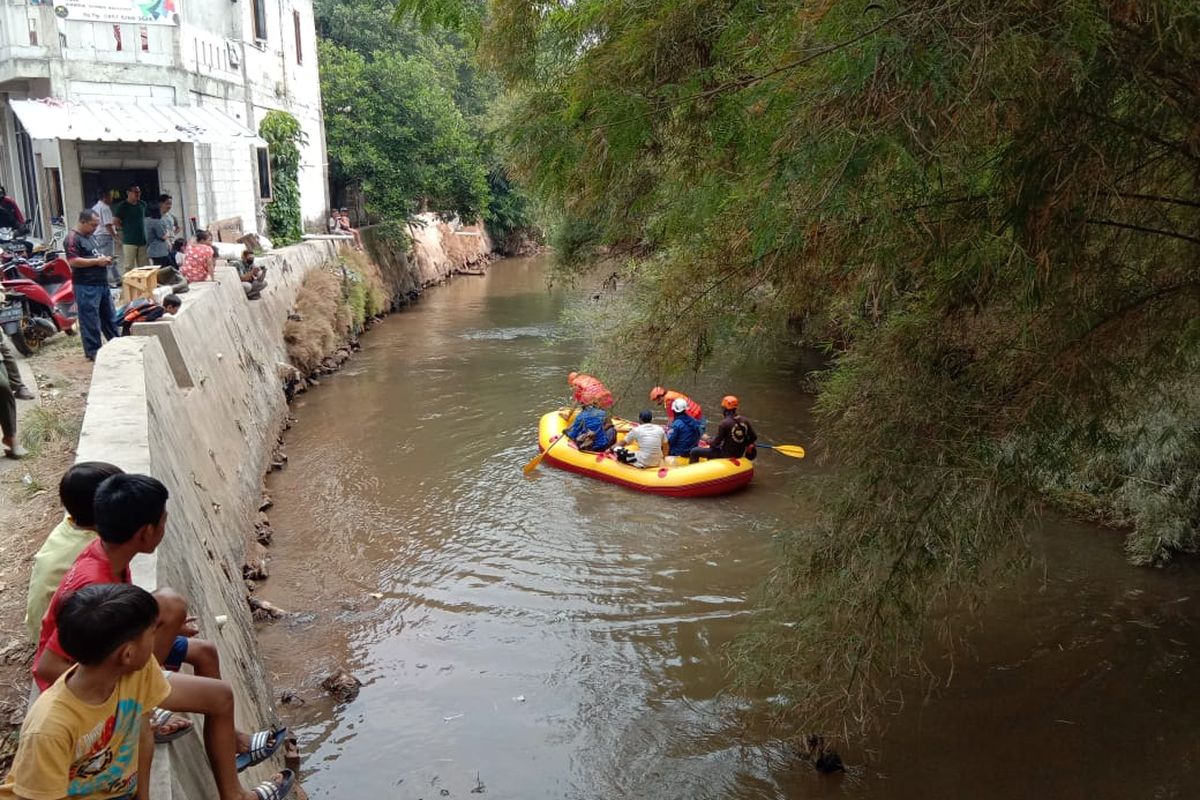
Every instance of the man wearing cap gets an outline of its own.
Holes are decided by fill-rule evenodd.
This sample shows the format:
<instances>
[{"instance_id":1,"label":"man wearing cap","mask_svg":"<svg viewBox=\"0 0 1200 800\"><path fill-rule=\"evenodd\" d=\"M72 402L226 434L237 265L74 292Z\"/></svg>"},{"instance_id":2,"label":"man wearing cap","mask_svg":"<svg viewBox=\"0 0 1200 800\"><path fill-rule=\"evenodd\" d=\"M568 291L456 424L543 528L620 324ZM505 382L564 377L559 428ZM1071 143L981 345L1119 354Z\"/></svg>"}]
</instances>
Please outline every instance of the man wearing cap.
<instances>
[{"instance_id":1,"label":"man wearing cap","mask_svg":"<svg viewBox=\"0 0 1200 800\"><path fill-rule=\"evenodd\" d=\"M754 444L758 438L749 420L739 414L739 402L737 396L727 395L722 400L723 418L718 428L717 435L713 438L708 447L694 447L689 454L689 463L695 463L701 458L707 459L753 457Z\"/></svg>"},{"instance_id":2,"label":"man wearing cap","mask_svg":"<svg viewBox=\"0 0 1200 800\"><path fill-rule=\"evenodd\" d=\"M699 443L704 431L703 423L686 413L688 409L688 401L682 397L674 399L669 409L674 412L672 421L668 430L669 456L689 456L691 452Z\"/></svg>"}]
</instances>

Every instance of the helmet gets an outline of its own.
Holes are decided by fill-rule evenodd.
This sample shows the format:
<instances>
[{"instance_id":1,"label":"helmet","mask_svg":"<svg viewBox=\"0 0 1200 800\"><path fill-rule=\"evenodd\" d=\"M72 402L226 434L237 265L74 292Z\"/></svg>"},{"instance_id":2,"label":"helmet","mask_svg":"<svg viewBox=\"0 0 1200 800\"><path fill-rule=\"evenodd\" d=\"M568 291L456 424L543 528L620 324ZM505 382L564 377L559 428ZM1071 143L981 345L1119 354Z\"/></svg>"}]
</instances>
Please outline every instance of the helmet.
<instances>
[{"instance_id":1,"label":"helmet","mask_svg":"<svg viewBox=\"0 0 1200 800\"><path fill-rule=\"evenodd\" d=\"M686 412L688 406L688 402L682 398L678 398L673 401L671 408L677 414Z\"/></svg>"},{"instance_id":2,"label":"helmet","mask_svg":"<svg viewBox=\"0 0 1200 800\"><path fill-rule=\"evenodd\" d=\"M573 371L568 374L567 379L567 383L573 383L580 373Z\"/></svg>"},{"instance_id":3,"label":"helmet","mask_svg":"<svg viewBox=\"0 0 1200 800\"><path fill-rule=\"evenodd\" d=\"M650 399L654 402L658 402L665 396L666 392L665 388L658 386L650 390Z\"/></svg>"},{"instance_id":4,"label":"helmet","mask_svg":"<svg viewBox=\"0 0 1200 800\"><path fill-rule=\"evenodd\" d=\"M721 401L721 408L728 410L734 410L738 408L739 404L738 397L731 395L724 396Z\"/></svg>"}]
</instances>

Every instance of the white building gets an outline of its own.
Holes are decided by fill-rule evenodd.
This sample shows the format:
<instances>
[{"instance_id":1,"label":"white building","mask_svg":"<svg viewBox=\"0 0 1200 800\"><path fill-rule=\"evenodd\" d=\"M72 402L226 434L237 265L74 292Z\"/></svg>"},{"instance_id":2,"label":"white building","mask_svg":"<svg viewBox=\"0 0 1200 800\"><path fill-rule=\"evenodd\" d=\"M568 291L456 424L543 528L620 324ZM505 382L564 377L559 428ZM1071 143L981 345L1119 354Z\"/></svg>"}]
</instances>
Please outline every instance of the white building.
<instances>
[{"instance_id":1,"label":"white building","mask_svg":"<svg viewBox=\"0 0 1200 800\"><path fill-rule=\"evenodd\" d=\"M327 169L312 2L305 0L0 0L0 180L44 236L50 218L62 216L69 228L81 208L94 204L101 190L122 189L137 181L147 202L164 192L175 197L175 215L190 233L192 219L202 228L217 220L240 216L247 231L263 231L262 210L271 192L265 145L256 133L265 114L274 108L288 111L298 119L306 135L299 178L302 212L307 227L319 228L327 214Z\"/></svg>"}]
</instances>

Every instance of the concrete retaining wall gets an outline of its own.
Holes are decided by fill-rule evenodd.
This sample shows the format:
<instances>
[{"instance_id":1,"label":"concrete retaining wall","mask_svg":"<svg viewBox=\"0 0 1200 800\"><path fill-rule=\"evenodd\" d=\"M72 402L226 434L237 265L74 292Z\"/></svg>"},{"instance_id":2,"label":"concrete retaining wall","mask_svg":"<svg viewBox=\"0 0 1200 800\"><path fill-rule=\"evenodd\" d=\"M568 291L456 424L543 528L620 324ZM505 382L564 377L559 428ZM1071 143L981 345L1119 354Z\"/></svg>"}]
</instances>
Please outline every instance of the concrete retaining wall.
<instances>
[{"instance_id":1,"label":"concrete retaining wall","mask_svg":"<svg viewBox=\"0 0 1200 800\"><path fill-rule=\"evenodd\" d=\"M273 720L272 686L260 662L241 572L248 532L252 531L260 495L261 481L287 410L280 384L280 364L287 361L282 330L304 275L336 257L336 242L312 241L285 248L261 261L269 266L269 284L260 301L247 302L232 268L217 268L219 282L192 286L180 313L170 321L136 325L134 335L106 344L98 354L78 449L78 460L107 460L127 470L150 474L165 482L171 493L166 537L155 555L136 558L132 566L134 581L149 589L170 585L188 597L201 625L202 636L219 644L224 677L234 685L239 725L246 730L259 730ZM157 750L151 792L155 800L206 800L216 796L199 736L190 736ZM244 785L255 785L279 766L264 765L243 775ZM219 629L216 617L229 618Z\"/></svg>"},{"instance_id":2,"label":"concrete retaining wall","mask_svg":"<svg viewBox=\"0 0 1200 800\"><path fill-rule=\"evenodd\" d=\"M432 213L416 215L422 224L411 224L406 228L413 241L411 252L398 251L379 235L380 226L368 226L361 229L364 245L373 260L380 266L394 299L398 299L429 286L444 281L456 270L482 261L493 252L494 246L483 225L462 226L456 230Z\"/></svg>"}]
</instances>

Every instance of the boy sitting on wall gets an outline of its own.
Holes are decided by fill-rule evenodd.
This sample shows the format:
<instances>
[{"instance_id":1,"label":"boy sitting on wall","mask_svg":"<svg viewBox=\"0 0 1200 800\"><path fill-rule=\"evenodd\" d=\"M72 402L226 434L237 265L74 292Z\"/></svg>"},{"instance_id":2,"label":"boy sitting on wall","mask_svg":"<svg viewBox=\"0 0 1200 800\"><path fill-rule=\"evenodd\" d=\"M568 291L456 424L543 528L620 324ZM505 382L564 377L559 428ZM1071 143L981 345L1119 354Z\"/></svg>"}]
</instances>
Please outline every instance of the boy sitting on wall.
<instances>
[{"instance_id":1,"label":"boy sitting on wall","mask_svg":"<svg viewBox=\"0 0 1200 800\"><path fill-rule=\"evenodd\" d=\"M81 462L70 467L62 476L59 486L59 496L66 513L65 517L51 532L35 556L31 571L26 613L24 621L31 640L36 643L39 639L43 618L55 591L64 576L86 545L96 539L93 505L97 487L108 477L122 472L121 468L102 462Z\"/></svg>"},{"instance_id":2,"label":"boy sitting on wall","mask_svg":"<svg viewBox=\"0 0 1200 800\"><path fill-rule=\"evenodd\" d=\"M34 664L34 677L39 689L44 692L76 661L62 643L56 625L58 611L65 600L80 589L92 584L131 583L129 565L135 555L153 553L163 539L167 517L166 504L169 494L162 482L148 476L122 473L105 479L95 491L94 520L99 538L86 545L61 581L44 616ZM159 620L155 633L154 655L163 668L176 672L184 662L192 666L195 676L220 681L219 651L211 641L188 638L196 633L193 621L188 619L186 602L171 589L160 589L154 594L159 608ZM235 760L239 771L271 757L283 741L284 729L260 731L251 736L237 733ZM154 716L155 736L158 742L169 742L188 732L193 725L185 718L164 713Z\"/></svg>"},{"instance_id":3,"label":"boy sitting on wall","mask_svg":"<svg viewBox=\"0 0 1200 800\"><path fill-rule=\"evenodd\" d=\"M206 745L220 800L279 800L290 793L296 776L286 769L250 792L242 787L233 768L233 697L228 683L184 675L167 678L151 655L154 650L160 610L152 594L130 584L94 584L80 589L62 601L55 622L60 641L76 662L36 700L25 719L11 772L0 788L0 798L46 800L70 797L97 800L149 800L149 775L154 749L147 713L155 706L204 712Z\"/></svg>"}]
</instances>

